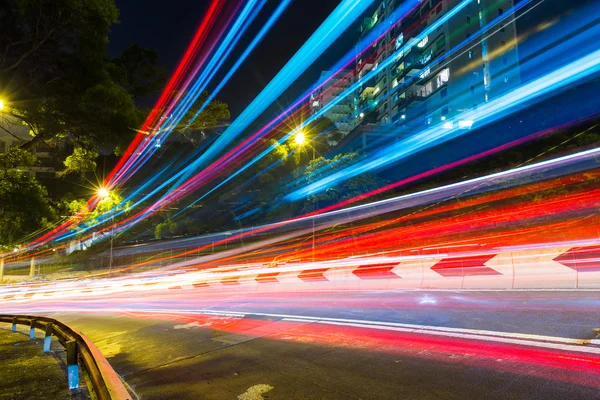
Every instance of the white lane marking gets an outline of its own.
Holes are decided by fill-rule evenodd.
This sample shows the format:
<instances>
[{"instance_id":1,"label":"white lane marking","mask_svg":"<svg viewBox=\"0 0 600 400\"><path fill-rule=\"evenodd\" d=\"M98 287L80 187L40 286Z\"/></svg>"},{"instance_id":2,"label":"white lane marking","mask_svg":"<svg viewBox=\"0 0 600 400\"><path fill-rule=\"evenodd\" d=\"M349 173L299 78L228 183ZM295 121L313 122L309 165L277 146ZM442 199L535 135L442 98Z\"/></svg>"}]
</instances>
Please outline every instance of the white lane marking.
<instances>
[{"instance_id":1,"label":"white lane marking","mask_svg":"<svg viewBox=\"0 0 600 400\"><path fill-rule=\"evenodd\" d=\"M487 336L476 334L459 333L436 330L426 330L414 329L390 326L373 325L356 323L343 323L323 320L319 321L314 321L290 318L284 318L285 321L304 322L316 323L341 326L348 326L362 328L384 330L433 335L478 340L497 342L537 347L548 348L567 351L581 352L585 353L600 354L600 348L596 347L588 347L556 343L544 342L538 342L522 339L516 339L503 337Z\"/></svg>"},{"instance_id":2,"label":"white lane marking","mask_svg":"<svg viewBox=\"0 0 600 400\"><path fill-rule=\"evenodd\" d=\"M227 313L240 316L249 315L253 315L280 318L286 318L299 319L316 322L321 321L328 321L342 323L353 323L370 325L375 326L386 326L420 330L431 330L455 333L461 333L482 335L504 337L531 340L547 341L571 344L580 344L589 343L589 340L577 339L541 335L481 330L462 328L456 328L437 326L432 326L379 321L350 319L318 317L299 315L282 314L247 312L225 311L206 309L208 310L179 310L175 311L171 310L167 312L210 314L217 313L223 314ZM162 309L156 311L166 312L167 310Z\"/></svg>"},{"instance_id":3,"label":"white lane marking","mask_svg":"<svg viewBox=\"0 0 600 400\"><path fill-rule=\"evenodd\" d=\"M451 337L459 337L479 340L492 341L538 347L543 347L564 350L600 354L600 347L583 346L585 344L600 345L600 339L587 340L548 336L516 333L444 327L361 320L279 314L212 310L176 310L162 309L142 310L112 309L90 310L89 311L107 312L108 311L130 313L181 314L197 314L223 316L238 318L243 318L247 315L251 315L273 317L296 322L329 324L334 325L341 325L384 330L391 330ZM42 309L35 312L43 312Z\"/></svg>"},{"instance_id":4,"label":"white lane marking","mask_svg":"<svg viewBox=\"0 0 600 400\"><path fill-rule=\"evenodd\" d=\"M245 315L252 315L282 318L283 320L307 323L317 323L365 328L406 332L472 339L523 345L596 354L600 354L600 348L584 346L586 344L596 345L595 341L550 336L470 329L408 324L363 320L346 319L280 314L244 312ZM222 311L212 310L191 310L186 313L219 313ZM240 312L229 312L233 314L244 315Z\"/></svg>"}]
</instances>

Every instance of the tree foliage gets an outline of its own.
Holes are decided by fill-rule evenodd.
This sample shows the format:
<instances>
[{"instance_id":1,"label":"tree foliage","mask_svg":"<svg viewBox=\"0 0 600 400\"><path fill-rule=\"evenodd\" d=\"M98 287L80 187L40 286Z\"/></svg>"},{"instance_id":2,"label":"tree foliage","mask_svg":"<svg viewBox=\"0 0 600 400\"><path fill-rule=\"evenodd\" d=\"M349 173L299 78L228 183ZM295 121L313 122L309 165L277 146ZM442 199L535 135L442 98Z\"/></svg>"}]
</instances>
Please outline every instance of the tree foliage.
<instances>
[{"instance_id":1,"label":"tree foliage","mask_svg":"<svg viewBox=\"0 0 600 400\"><path fill-rule=\"evenodd\" d=\"M319 206L323 206L348 199L368 192L384 185L384 180L372 174L365 173L328 188L319 194L308 197L307 203L314 207L318 204ZM337 155L329 159L322 157L318 158L310 162L303 174L307 185L348 166L359 156L354 152L350 152Z\"/></svg>"},{"instance_id":2,"label":"tree foliage","mask_svg":"<svg viewBox=\"0 0 600 400\"><path fill-rule=\"evenodd\" d=\"M0 155L0 228L0 246L15 244L25 232L33 232L42 228L48 227L48 222L55 218L55 213L48 199L47 191L27 170L35 165L36 159L33 155L14 147L6 153Z\"/></svg>"},{"instance_id":3,"label":"tree foliage","mask_svg":"<svg viewBox=\"0 0 600 400\"><path fill-rule=\"evenodd\" d=\"M223 126L230 119L230 114L227 103L216 100L210 102L194 120L194 118L199 110L209 97L209 92L203 91L198 98L190 108L182 120L182 123L178 125L177 129L181 130L185 128L193 130L199 130Z\"/></svg>"},{"instance_id":4,"label":"tree foliage","mask_svg":"<svg viewBox=\"0 0 600 400\"><path fill-rule=\"evenodd\" d=\"M74 174L82 176L89 172L95 171L96 167L96 163L94 160L99 156L98 152L79 147L74 149L73 153L65 159L63 163L66 168L60 172L60 175Z\"/></svg>"},{"instance_id":5,"label":"tree foliage","mask_svg":"<svg viewBox=\"0 0 600 400\"><path fill-rule=\"evenodd\" d=\"M58 137L68 137L76 146L92 150L107 144L113 145L129 141L143 116L134 103L134 96L147 94L158 87L161 77L152 63L157 61L155 53L137 47L126 49L118 59L110 60L107 55L108 33L112 24L118 22L118 11L113 0L4 0L0 13L0 83L0 94L6 103L8 113L28 128L33 138L21 147L30 150L40 142Z\"/></svg>"}]
</instances>

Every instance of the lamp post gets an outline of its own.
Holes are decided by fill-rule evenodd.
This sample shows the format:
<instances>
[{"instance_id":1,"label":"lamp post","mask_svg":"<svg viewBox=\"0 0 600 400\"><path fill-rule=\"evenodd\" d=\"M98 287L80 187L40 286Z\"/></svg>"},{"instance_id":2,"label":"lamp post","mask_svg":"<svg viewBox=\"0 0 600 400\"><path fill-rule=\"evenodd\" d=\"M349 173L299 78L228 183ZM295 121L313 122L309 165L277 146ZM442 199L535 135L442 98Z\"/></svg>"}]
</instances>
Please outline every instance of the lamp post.
<instances>
[{"instance_id":1,"label":"lamp post","mask_svg":"<svg viewBox=\"0 0 600 400\"><path fill-rule=\"evenodd\" d=\"M299 146L303 146L307 143L307 139L305 133L301 130L296 133L294 139L295 143ZM312 258L313 264L315 261L315 219L314 214L311 219L312 221ZM311 144L312 152L312 160L314 163L315 157L315 146ZM313 203L313 213L315 210L315 206Z\"/></svg>"},{"instance_id":2,"label":"lamp post","mask_svg":"<svg viewBox=\"0 0 600 400\"><path fill-rule=\"evenodd\" d=\"M109 267L109 275L111 271L113 266L113 250L114 228L114 211L111 207L111 225L110 244ZM102 202L104 200L110 198L110 193L108 189L102 187L98 189L97 193Z\"/></svg>"}]
</instances>

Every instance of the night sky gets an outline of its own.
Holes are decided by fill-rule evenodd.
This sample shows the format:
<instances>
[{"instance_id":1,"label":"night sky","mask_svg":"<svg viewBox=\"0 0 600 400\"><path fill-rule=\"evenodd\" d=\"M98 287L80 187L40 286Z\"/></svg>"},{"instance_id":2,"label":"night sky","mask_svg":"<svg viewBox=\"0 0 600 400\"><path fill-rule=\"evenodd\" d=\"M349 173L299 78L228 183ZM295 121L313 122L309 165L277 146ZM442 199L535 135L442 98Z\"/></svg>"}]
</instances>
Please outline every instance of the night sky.
<instances>
[{"instance_id":1,"label":"night sky","mask_svg":"<svg viewBox=\"0 0 600 400\"><path fill-rule=\"evenodd\" d=\"M340 1L334 0L295 0L289 7L264 39L221 92L218 98L228 103L233 117L237 116L301 46L326 18ZM110 37L110 47L111 55L116 56L124 48L133 43L160 51L160 64L173 71L185 50L206 10L209 0L147 0L143 2L128 0L115 0L120 10L120 24L113 27ZM286 100L290 100L318 78L321 71L336 61L354 42L357 36L357 29L350 29L340 40L341 45L336 45L321 59L314 64L289 92ZM268 0L266 5L245 35L246 42L240 41L229 61L234 61L271 14L280 1ZM224 66L231 66L231 62Z\"/></svg>"}]
</instances>

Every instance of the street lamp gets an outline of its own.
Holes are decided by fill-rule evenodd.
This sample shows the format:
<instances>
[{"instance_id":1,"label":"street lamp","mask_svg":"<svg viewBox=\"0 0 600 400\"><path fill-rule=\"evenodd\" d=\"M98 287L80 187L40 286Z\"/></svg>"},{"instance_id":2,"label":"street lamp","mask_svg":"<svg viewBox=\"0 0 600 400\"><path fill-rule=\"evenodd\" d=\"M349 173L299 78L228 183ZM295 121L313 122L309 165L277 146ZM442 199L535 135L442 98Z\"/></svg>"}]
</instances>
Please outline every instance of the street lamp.
<instances>
[{"instance_id":1,"label":"street lamp","mask_svg":"<svg viewBox=\"0 0 600 400\"><path fill-rule=\"evenodd\" d=\"M301 146L305 144L306 142L306 137L304 133L305 132L299 131L300 132L296 133L294 140L297 145Z\"/></svg>"},{"instance_id":2,"label":"street lamp","mask_svg":"<svg viewBox=\"0 0 600 400\"><path fill-rule=\"evenodd\" d=\"M0 101L0 111L1 111L5 108L5 104L3 100L1 98Z\"/></svg>"},{"instance_id":3,"label":"street lamp","mask_svg":"<svg viewBox=\"0 0 600 400\"><path fill-rule=\"evenodd\" d=\"M102 187L98 189L97 194L99 198L103 200L111 196L107 188Z\"/></svg>"}]
</instances>

